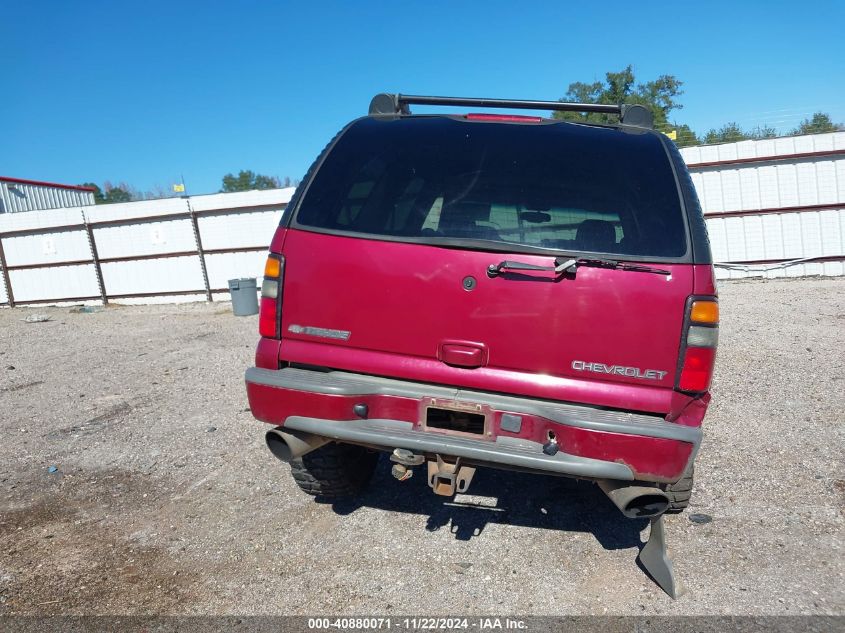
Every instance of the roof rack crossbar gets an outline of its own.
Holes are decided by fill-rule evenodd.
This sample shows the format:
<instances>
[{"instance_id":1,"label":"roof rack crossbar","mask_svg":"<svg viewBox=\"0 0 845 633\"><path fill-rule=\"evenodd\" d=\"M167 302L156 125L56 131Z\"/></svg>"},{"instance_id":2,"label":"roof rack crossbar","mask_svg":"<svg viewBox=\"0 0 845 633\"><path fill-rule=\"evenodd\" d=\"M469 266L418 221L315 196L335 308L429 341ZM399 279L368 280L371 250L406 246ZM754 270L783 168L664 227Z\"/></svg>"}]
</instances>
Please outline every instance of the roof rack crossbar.
<instances>
[{"instance_id":1,"label":"roof rack crossbar","mask_svg":"<svg viewBox=\"0 0 845 633\"><path fill-rule=\"evenodd\" d=\"M529 109L561 111L594 112L620 115L622 111L621 106L609 104L591 104L554 101L520 100L481 98L449 97L408 95L396 94L399 105L408 105L413 104L426 105L467 106L498 108Z\"/></svg>"},{"instance_id":2,"label":"roof rack crossbar","mask_svg":"<svg viewBox=\"0 0 845 633\"><path fill-rule=\"evenodd\" d=\"M619 116L622 123L642 127L653 127L651 112L642 106L633 104L604 104L576 103L557 101L519 100L483 98L428 96L381 93L372 98L368 114L410 114L409 105L434 105L543 110L560 111L605 113Z\"/></svg>"}]
</instances>

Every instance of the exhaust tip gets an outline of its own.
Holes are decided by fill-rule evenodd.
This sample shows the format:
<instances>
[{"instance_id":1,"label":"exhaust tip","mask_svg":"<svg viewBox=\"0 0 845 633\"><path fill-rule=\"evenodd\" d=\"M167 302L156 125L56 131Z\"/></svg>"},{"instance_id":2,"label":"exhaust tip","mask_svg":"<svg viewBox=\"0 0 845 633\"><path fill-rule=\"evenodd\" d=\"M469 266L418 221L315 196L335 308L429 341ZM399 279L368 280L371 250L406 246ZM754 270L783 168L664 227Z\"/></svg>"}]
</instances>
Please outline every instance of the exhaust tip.
<instances>
[{"instance_id":1,"label":"exhaust tip","mask_svg":"<svg viewBox=\"0 0 845 633\"><path fill-rule=\"evenodd\" d=\"M669 499L665 492L659 488L651 486L632 485L628 482L604 480L597 481L599 486L622 513L628 518L654 518L664 513L669 507Z\"/></svg>"},{"instance_id":2,"label":"exhaust tip","mask_svg":"<svg viewBox=\"0 0 845 633\"><path fill-rule=\"evenodd\" d=\"M265 435L265 441L268 448L275 457L282 461L289 462L293 459L292 451L282 434L278 432L274 429L269 431Z\"/></svg>"},{"instance_id":3,"label":"exhaust tip","mask_svg":"<svg viewBox=\"0 0 845 633\"><path fill-rule=\"evenodd\" d=\"M634 498L623 508L623 513L630 518L651 518L662 514L668 509L669 503L667 497L663 494L645 494Z\"/></svg>"}]
</instances>

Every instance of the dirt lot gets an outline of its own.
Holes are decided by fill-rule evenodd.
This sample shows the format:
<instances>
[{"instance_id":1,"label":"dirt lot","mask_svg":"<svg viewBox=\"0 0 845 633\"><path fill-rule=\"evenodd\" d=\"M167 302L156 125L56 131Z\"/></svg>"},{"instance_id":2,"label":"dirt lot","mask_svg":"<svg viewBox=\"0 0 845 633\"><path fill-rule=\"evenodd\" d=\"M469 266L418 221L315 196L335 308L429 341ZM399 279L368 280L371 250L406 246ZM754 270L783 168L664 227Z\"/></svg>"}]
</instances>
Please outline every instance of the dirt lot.
<instances>
[{"instance_id":1,"label":"dirt lot","mask_svg":"<svg viewBox=\"0 0 845 633\"><path fill-rule=\"evenodd\" d=\"M845 399L845 280L732 282L721 287L723 317L716 383L690 512L667 519L668 537L687 594L673 603L634 564L646 523L625 520L594 485L559 479L484 471L477 476L469 495L447 503L429 493L421 476L401 484L391 479L384 459L371 490L356 502L320 504L297 491L285 465L275 460L263 445L263 428L248 412L241 374L252 361L257 319L231 317L228 304L116 307L89 314L65 308L0 310L0 614L467 614L845 614L843 415ZM49 323L23 322L32 313L50 315Z\"/></svg>"}]
</instances>

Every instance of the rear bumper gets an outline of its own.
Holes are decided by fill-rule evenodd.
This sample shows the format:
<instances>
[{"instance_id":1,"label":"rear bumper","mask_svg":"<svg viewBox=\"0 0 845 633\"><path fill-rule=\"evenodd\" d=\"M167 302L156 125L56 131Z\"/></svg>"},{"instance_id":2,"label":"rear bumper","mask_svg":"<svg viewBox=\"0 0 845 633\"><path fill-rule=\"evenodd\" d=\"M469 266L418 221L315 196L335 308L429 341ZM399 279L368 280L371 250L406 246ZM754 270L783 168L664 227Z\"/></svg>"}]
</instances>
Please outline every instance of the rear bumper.
<instances>
[{"instance_id":1,"label":"rear bumper","mask_svg":"<svg viewBox=\"0 0 845 633\"><path fill-rule=\"evenodd\" d=\"M245 375L252 414L261 421L308 433L385 450L405 448L421 454L461 457L466 461L484 465L587 478L668 482L677 481L694 457L702 437L701 429L668 422L658 417L409 382L341 372L322 372L291 368L276 370L249 368ZM483 407L490 420L487 434L474 436L423 428L425 406L433 399L453 403L464 403ZM552 456L543 453L542 446L551 431L555 436L561 451ZM367 419L356 416L352 409L357 404L367 405Z\"/></svg>"}]
</instances>

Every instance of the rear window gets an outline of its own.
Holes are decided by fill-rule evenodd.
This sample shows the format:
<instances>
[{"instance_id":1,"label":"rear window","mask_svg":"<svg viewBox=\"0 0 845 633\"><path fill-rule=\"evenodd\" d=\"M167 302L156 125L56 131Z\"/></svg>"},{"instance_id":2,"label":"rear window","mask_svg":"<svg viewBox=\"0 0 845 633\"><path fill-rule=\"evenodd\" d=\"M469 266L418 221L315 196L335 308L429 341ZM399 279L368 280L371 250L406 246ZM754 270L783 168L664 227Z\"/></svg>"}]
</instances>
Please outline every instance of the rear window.
<instances>
[{"instance_id":1,"label":"rear window","mask_svg":"<svg viewBox=\"0 0 845 633\"><path fill-rule=\"evenodd\" d=\"M565 252L588 252L646 257L682 257L687 251L686 233L674 175L660 141L651 134L632 134L615 129L559 124L514 124L470 122L444 116L382 121L368 118L355 123L342 135L318 171L301 204L295 221L301 226L387 238L432 241L493 242Z\"/></svg>"}]
</instances>

